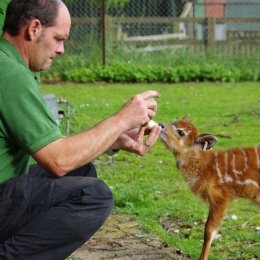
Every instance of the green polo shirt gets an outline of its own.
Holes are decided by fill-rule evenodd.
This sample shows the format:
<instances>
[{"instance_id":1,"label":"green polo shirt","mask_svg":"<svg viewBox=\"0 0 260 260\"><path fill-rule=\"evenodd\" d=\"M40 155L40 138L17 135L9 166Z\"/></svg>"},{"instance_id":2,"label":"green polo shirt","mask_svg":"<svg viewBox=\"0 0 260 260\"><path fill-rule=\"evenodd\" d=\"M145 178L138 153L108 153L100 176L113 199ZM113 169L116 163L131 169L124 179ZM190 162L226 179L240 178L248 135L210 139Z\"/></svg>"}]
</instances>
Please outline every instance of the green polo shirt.
<instances>
[{"instance_id":1,"label":"green polo shirt","mask_svg":"<svg viewBox=\"0 0 260 260\"><path fill-rule=\"evenodd\" d=\"M14 46L4 39L0 37L0 183L6 182L9 179L18 175L27 173L29 165L30 155L41 148L61 137L62 135L53 115L47 106L40 92L39 85L20 54Z\"/></svg>"}]
</instances>

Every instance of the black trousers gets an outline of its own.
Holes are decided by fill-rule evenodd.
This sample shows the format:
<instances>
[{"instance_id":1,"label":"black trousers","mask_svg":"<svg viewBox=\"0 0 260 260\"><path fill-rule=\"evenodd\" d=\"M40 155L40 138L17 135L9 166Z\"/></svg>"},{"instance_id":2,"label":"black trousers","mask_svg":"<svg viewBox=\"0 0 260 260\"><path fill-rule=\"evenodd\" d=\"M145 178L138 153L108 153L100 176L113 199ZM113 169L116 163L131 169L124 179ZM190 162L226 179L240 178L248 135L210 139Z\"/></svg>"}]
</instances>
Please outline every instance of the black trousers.
<instances>
[{"instance_id":1,"label":"black trousers","mask_svg":"<svg viewBox=\"0 0 260 260\"><path fill-rule=\"evenodd\" d=\"M63 260L92 236L104 222L111 212L113 205L113 200L111 191L101 180L97 179L95 169L92 164L88 164L60 178L52 176L38 165L30 166L29 175L23 175L13 179L0 186L0 260L15 260L22 259L31 260Z\"/></svg>"}]
</instances>

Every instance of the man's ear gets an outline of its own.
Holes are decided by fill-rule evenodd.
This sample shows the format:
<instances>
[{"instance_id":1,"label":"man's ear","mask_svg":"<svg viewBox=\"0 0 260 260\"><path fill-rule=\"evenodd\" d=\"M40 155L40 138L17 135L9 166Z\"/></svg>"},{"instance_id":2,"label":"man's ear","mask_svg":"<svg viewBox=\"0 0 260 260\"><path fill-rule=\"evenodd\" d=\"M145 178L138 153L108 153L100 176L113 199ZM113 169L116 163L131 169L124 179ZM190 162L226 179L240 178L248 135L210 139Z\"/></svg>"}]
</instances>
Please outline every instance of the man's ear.
<instances>
[{"instance_id":1,"label":"man's ear","mask_svg":"<svg viewBox=\"0 0 260 260\"><path fill-rule=\"evenodd\" d=\"M200 149L206 150L210 149L216 144L217 140L218 139L214 136L210 134L202 134L198 136L194 143L196 145L200 147L202 148Z\"/></svg>"},{"instance_id":2,"label":"man's ear","mask_svg":"<svg viewBox=\"0 0 260 260\"><path fill-rule=\"evenodd\" d=\"M39 19L34 19L30 21L27 26L28 37L30 41L34 40L35 38L37 39L41 36L43 29L43 27Z\"/></svg>"}]
</instances>

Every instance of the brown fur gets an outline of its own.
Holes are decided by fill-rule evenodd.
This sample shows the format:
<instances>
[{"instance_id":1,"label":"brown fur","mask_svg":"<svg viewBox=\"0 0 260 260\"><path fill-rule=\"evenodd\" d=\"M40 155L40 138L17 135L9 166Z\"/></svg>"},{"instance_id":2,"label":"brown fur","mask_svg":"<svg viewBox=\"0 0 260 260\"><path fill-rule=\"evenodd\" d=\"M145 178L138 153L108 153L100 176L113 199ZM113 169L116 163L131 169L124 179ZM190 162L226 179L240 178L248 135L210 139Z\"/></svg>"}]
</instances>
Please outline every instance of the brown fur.
<instances>
[{"instance_id":1,"label":"brown fur","mask_svg":"<svg viewBox=\"0 0 260 260\"><path fill-rule=\"evenodd\" d=\"M260 147L236 148L225 151L214 151L210 149L215 143L216 139L214 136L206 134L201 135L193 124L192 125L187 117L184 118L171 124L166 125L162 125L163 129L161 133L161 138L166 145L173 153L177 162L177 167L182 174L185 180L189 185L192 191L206 201L209 205L209 213L207 221L205 225L203 249L201 253L200 260L207 260L210 252L210 249L214 234L220 226L230 199L239 197L250 199L260 205Z\"/></svg>"}]
</instances>

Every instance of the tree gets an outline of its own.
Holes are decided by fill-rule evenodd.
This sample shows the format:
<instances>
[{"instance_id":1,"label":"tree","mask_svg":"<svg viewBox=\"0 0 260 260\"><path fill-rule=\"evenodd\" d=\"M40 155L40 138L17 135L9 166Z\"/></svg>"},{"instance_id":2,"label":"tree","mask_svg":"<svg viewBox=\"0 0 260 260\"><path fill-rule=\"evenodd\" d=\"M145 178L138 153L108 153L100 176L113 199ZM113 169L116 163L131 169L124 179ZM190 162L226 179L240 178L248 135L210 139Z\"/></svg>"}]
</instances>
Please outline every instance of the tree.
<instances>
[{"instance_id":1,"label":"tree","mask_svg":"<svg viewBox=\"0 0 260 260\"><path fill-rule=\"evenodd\" d=\"M1 0L0 5L0 35L2 31L2 28L4 22L5 14L7 5L9 2L9 0Z\"/></svg>"}]
</instances>

